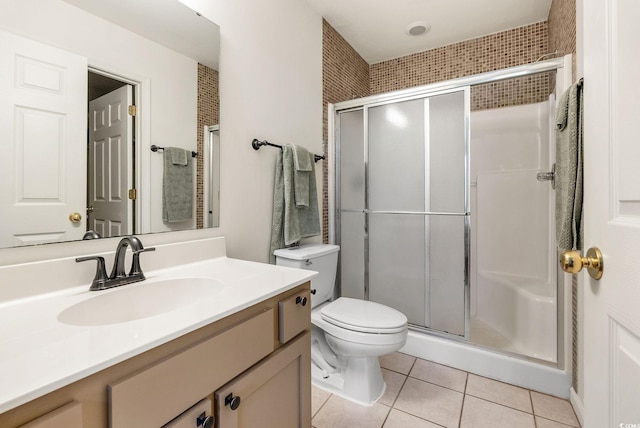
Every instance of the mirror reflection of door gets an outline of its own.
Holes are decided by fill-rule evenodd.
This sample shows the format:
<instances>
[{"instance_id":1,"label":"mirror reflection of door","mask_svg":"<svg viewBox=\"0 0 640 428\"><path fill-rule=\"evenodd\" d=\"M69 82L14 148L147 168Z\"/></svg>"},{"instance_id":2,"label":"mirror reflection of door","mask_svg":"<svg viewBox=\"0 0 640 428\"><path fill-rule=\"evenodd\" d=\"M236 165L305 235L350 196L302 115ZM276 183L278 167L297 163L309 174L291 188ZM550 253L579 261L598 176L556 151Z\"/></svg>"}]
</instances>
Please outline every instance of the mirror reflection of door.
<instances>
[{"instance_id":1,"label":"mirror reflection of door","mask_svg":"<svg viewBox=\"0 0 640 428\"><path fill-rule=\"evenodd\" d=\"M0 97L3 101L0 105L0 180L2 186L0 193L0 248L80 239L84 233L85 153L72 145L83 138L86 127L86 115L85 110L87 61L84 57L12 34L0 30Z\"/></svg>"},{"instance_id":2,"label":"mirror reflection of door","mask_svg":"<svg viewBox=\"0 0 640 428\"><path fill-rule=\"evenodd\" d=\"M120 236L134 233L134 200L130 198L129 189L133 189L133 139L134 119L128 107L134 105L132 85L99 74L89 73L89 111L87 195L87 230L96 232L100 237Z\"/></svg>"}]
</instances>

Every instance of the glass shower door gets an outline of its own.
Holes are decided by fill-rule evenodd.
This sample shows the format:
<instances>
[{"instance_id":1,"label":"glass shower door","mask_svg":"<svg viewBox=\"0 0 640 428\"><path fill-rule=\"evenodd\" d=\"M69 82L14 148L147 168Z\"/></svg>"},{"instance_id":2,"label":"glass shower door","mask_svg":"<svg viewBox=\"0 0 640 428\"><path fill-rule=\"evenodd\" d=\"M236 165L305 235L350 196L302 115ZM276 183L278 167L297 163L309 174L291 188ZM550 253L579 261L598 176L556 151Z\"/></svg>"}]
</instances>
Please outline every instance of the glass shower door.
<instances>
[{"instance_id":1,"label":"glass shower door","mask_svg":"<svg viewBox=\"0 0 640 428\"><path fill-rule=\"evenodd\" d=\"M342 294L371 300L396 308L407 316L411 324L462 336L466 334L468 283L467 279L468 221L467 171L468 159L468 88L427 97L366 107L362 110L341 114L340 125L340 229Z\"/></svg>"}]
</instances>

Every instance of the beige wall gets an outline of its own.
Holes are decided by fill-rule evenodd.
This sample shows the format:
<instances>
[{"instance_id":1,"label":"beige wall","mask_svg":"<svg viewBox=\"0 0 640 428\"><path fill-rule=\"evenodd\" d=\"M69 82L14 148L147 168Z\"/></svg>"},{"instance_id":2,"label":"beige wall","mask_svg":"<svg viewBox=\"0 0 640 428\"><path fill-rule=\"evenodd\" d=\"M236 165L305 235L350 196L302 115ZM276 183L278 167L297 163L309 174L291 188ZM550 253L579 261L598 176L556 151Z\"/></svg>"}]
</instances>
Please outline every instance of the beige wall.
<instances>
[{"instance_id":1,"label":"beige wall","mask_svg":"<svg viewBox=\"0 0 640 428\"><path fill-rule=\"evenodd\" d=\"M232 2L213 2L206 0L182 0L188 5L219 25L221 37L221 53L219 73L220 96L221 184L221 227L215 232L226 237L228 256L263 262L267 262L271 228L274 168L277 150L267 147L254 151L250 145L253 138L265 139L275 144L296 143L315 153L322 153L322 19L306 2L297 0L236 0ZM318 170L317 179L322 176Z\"/></svg>"}]
</instances>

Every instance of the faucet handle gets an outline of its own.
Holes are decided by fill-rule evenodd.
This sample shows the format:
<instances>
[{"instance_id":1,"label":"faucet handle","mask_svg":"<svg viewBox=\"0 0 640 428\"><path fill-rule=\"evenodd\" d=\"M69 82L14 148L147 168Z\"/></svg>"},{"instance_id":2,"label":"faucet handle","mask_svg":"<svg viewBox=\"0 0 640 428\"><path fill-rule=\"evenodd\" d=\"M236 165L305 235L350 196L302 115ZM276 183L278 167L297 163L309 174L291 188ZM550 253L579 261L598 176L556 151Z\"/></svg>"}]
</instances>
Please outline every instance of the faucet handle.
<instances>
[{"instance_id":1,"label":"faucet handle","mask_svg":"<svg viewBox=\"0 0 640 428\"><path fill-rule=\"evenodd\" d=\"M129 271L129 276L136 275L140 275L144 280L144 275L141 268L139 259L139 255L144 252L149 252L157 250L154 246L149 248L142 248L133 252L133 258L130 273Z\"/></svg>"},{"instance_id":2,"label":"faucet handle","mask_svg":"<svg viewBox=\"0 0 640 428\"><path fill-rule=\"evenodd\" d=\"M101 256L88 256L86 257L82 257L76 258L76 262L82 262L92 260L96 260L97 262L96 273L91 285L90 290L97 290L102 289L103 284L108 280L108 278L105 267L105 259Z\"/></svg>"}]
</instances>

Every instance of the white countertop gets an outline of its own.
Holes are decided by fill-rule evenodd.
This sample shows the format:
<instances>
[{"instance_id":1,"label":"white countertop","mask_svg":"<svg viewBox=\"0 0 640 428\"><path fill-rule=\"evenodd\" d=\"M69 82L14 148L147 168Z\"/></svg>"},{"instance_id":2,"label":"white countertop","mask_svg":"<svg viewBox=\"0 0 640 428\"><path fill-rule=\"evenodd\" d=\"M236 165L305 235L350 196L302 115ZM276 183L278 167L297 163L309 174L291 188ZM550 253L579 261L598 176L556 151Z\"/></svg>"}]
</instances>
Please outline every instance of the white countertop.
<instances>
[{"instance_id":1,"label":"white countertop","mask_svg":"<svg viewBox=\"0 0 640 428\"><path fill-rule=\"evenodd\" d=\"M51 293L0 304L0 413L4 412L174 339L303 283L315 276L316 272L220 257L167 269L145 272L147 280L104 291L88 291L89 284ZM66 308L102 293L115 293L127 287L148 286L159 280L184 277L217 279L225 286L213 297L200 299L186 306L158 315L133 321L99 326L77 326L64 324L58 320L58 315Z\"/></svg>"}]
</instances>

